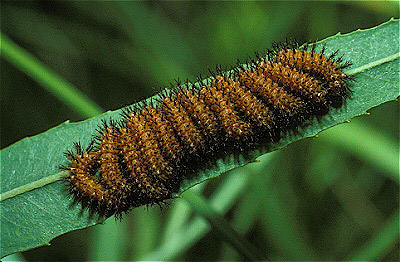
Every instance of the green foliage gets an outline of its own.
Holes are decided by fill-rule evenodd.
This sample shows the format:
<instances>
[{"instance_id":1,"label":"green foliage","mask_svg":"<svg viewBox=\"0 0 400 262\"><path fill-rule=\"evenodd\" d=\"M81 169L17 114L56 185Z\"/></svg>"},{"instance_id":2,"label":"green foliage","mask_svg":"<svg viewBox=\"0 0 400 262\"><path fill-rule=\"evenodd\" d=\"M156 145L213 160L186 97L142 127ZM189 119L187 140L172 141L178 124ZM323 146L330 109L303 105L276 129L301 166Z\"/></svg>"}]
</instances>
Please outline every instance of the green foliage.
<instances>
[{"instance_id":1,"label":"green foliage","mask_svg":"<svg viewBox=\"0 0 400 262\"><path fill-rule=\"evenodd\" d=\"M296 137L291 136L277 145L268 145L269 151L274 150L298 139L316 135L322 130L364 113L369 109L386 101L394 99L399 95L398 70L398 61L399 55L395 47L398 46L398 37L393 37L399 32L399 21L392 21L377 28L332 37L320 43L326 44L328 54L334 50L341 50L345 60L351 60L353 64L351 71L356 77L356 82L353 86L354 93L344 109L334 110L320 121L315 123L303 131ZM54 237L72 230L93 225L96 221L88 222L87 216L79 216L79 207L68 208L71 199L64 196L61 183L54 184L31 191L2 202L2 213L7 214L7 218L2 217L2 255L24 250L45 244ZM102 119L117 118L119 111L113 111L79 123L66 123L34 137L27 138L1 151L1 157L2 191L4 192L58 172L57 164L65 162L62 153L71 147L71 141L80 141L84 144L88 144L88 139ZM199 175L194 179L185 183L182 192L196 184L234 168L242 165L250 160L243 159L238 162L232 158L228 159L221 159L216 167ZM374 47L382 51L377 54L371 55L372 51L369 47L371 42L377 43ZM253 153L253 158L262 153L258 151ZM264 153L267 149L259 149Z\"/></svg>"},{"instance_id":2,"label":"green foliage","mask_svg":"<svg viewBox=\"0 0 400 262\"><path fill-rule=\"evenodd\" d=\"M241 234L248 234L258 223L257 233L269 237L268 246L262 249L267 255L274 254L273 259L285 260L290 259L345 259L338 254L353 254L356 259L371 259L379 256L393 244L393 225L399 225L395 215L385 220L390 215L398 213L386 200L378 200L375 205L383 204L386 208L375 209L367 199L362 198L365 193L371 199L383 185L381 177L388 176L394 181L398 180L396 140L391 136L383 136L381 131L372 132L368 124L359 125L345 124L322 133L316 147L308 152L306 144L299 141L290 147L306 153L292 153L286 148L279 151L271 161L248 165L226 178L209 199L210 205L218 212L224 214L239 200L232 219L233 227ZM314 136L322 130L362 114L373 107L396 98L399 94L398 69L399 25L397 19L375 28L331 37L321 42L326 43L329 51L340 49L345 59L353 62L350 72L357 80L352 88L356 91L345 108L333 111L320 122L316 122L297 136L259 150L250 154L254 157L268 151L277 149L301 138ZM66 198L62 184L57 182L1 202L1 256L47 244L51 239L66 232L96 224L97 220L88 220L87 215L79 216L80 206L70 206L71 200ZM120 11L95 5L89 6L73 4L76 9L100 24L116 23L134 36L140 34L143 48L133 49L123 41L116 41L101 34L95 35L89 27L81 29L80 39L93 48L103 49L104 56L97 56L89 52L88 59L117 73L118 78L133 77L144 73L156 75L155 80L150 80L150 85L160 85L171 77L190 75L186 71L196 73L197 69L184 63L193 55L181 35L174 39L162 38L170 42L164 46L185 50L182 56L165 52L170 64L162 66L165 71L156 71L162 62L157 50L163 46L153 39L145 27L130 31L128 27L129 22L118 18ZM135 259L173 259L187 250L210 229L200 217L190 219L190 208L179 199L167 211L171 211L161 243L156 238L160 224L160 212L150 208L148 217L142 210L136 210L127 218L136 221L135 228L124 234L124 230L112 228L107 232L108 225L114 226L110 220L105 227L96 227L96 235L107 236L103 243L100 237L93 237L90 256L94 259L106 259L127 258L126 253L115 250L100 254L111 245L129 250ZM36 136L24 139L1 151L1 193L59 172L57 166L65 162L62 152L71 148L71 141L81 141L84 145L102 118L119 118L118 110L78 123L66 123ZM229 158L219 161L213 169L199 174L194 180L185 182L182 191L202 181L216 176L235 167L243 165L253 159L242 159L238 162ZM220 58L227 56L227 51L245 43L248 53L258 48L248 46L248 41L242 40L234 45L227 28L230 22L221 17L221 28L216 43L225 43L224 52L215 52L210 63L220 62ZM308 172L302 185L307 191L295 187L287 173L296 175L303 166L299 155L305 155L313 161L316 172ZM329 143L345 149L375 168L349 167L340 162L342 155L332 148ZM56 55L59 50L67 50L78 57L81 53L61 37L58 41L49 41L41 43L55 55L53 62L64 59ZM22 35L31 33L29 17L36 17L44 14L29 15L28 8L17 9L14 5L15 19L22 22L16 33ZM343 193L337 195L346 210L340 214L340 206L335 205L323 210L318 207L326 205L320 199L332 199L327 193L327 188ZM26 39L33 39L45 34L57 34L57 28L70 22L55 19L43 28L34 28L41 32ZM153 59L147 59L142 68L134 67L122 57L129 57L131 62L147 52L153 53ZM125 9L121 4L122 9L131 14L130 19L138 18L137 12L150 20L157 16L145 14L146 8ZM290 19L272 19L275 30L288 28ZM385 125L389 125L392 120L383 109L379 115ZM236 9L232 6L227 7L233 18L241 23ZM350 140L342 135L346 128L355 130ZM381 241L377 243L365 241L376 232ZM297 214L290 206L309 208L303 213ZM332 219L329 230L316 226ZM174 33L170 24L156 30ZM222 255L231 259L232 253L226 246ZM72 77L66 72L56 71L70 79L84 77L79 75ZM302 11L300 3L293 13L298 18ZM255 21L261 21L262 13L253 13ZM214 10L204 14L212 18L219 13ZM311 234L319 242L311 243L306 236ZM255 8L248 6L240 9L243 14ZM361 229L357 231L345 230L354 228L353 219ZM392 182L385 181L390 185L387 192L393 192ZM346 192L358 192L346 199ZM150 22L157 25L164 23L155 19ZM338 216L319 217L319 213ZM353 246L361 246L360 250L348 249ZM320 176L321 170L329 170L327 174ZM208 236L208 244L217 244ZM192 190L182 193L183 199ZM247 20L247 26L252 26L252 20ZM362 191L358 191L355 185L361 185ZM393 199L393 195L388 194L385 199ZM137 238L133 240L128 237L132 234ZM308 224L306 228L298 218ZM130 20L135 25L141 21ZM381 225L382 231L378 231L377 225ZM71 25L69 34L74 33ZM274 14L284 16L284 12ZM378 108L388 108L386 104ZM278 32L272 38L277 39ZM285 153L285 158L278 156ZM244 34L243 39L250 37Z\"/></svg>"}]
</instances>

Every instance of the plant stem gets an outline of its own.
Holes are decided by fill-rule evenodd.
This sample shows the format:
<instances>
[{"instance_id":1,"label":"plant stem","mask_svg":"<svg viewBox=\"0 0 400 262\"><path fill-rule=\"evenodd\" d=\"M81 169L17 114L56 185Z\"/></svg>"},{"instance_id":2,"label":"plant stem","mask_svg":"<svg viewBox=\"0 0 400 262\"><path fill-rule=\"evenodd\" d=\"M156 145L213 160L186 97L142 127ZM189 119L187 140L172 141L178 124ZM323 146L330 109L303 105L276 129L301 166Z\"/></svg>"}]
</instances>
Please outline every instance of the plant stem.
<instances>
[{"instance_id":1,"label":"plant stem","mask_svg":"<svg viewBox=\"0 0 400 262\"><path fill-rule=\"evenodd\" d=\"M182 196L192 207L195 211L206 219L221 238L230 244L247 260L251 261L262 260L266 260L266 256L248 241L240 236L224 218L213 209L211 207L205 198L201 195L195 192L190 190L183 193Z\"/></svg>"},{"instance_id":2,"label":"plant stem","mask_svg":"<svg viewBox=\"0 0 400 262\"><path fill-rule=\"evenodd\" d=\"M7 200L5 199L11 198L20 194L36 189L55 182L60 180L68 174L64 171L58 173L54 175L48 176L30 183L21 186L5 192L1 194L0 195L0 201Z\"/></svg>"},{"instance_id":3,"label":"plant stem","mask_svg":"<svg viewBox=\"0 0 400 262\"><path fill-rule=\"evenodd\" d=\"M11 63L24 72L45 88L45 89L51 93L77 113L86 118L89 118L101 114L104 110L75 87L42 63L29 53L20 47L5 35L0 32L0 40L1 44L0 47L1 55Z\"/></svg>"}]
</instances>

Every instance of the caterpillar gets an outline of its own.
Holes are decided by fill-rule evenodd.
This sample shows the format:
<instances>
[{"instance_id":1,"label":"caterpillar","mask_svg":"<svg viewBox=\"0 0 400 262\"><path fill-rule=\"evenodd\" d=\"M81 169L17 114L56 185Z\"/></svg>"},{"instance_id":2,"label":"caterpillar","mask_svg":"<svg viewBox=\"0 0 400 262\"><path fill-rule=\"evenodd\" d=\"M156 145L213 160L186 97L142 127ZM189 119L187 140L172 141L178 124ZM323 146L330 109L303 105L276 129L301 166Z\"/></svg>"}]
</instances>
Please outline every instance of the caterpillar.
<instances>
[{"instance_id":1,"label":"caterpillar","mask_svg":"<svg viewBox=\"0 0 400 262\"><path fill-rule=\"evenodd\" d=\"M75 143L75 149L66 153L71 165L61 167L70 173L65 179L69 191L82 206L99 215L107 217L114 215L119 216L133 208L143 205L161 204L172 197L178 190L182 181L193 171L227 152L243 151L258 144L278 141L289 133L310 124L310 120L327 114L331 108L341 108L352 93L349 84L351 78L342 71L351 65L337 57L337 51L328 56L324 45L320 52L316 52L316 44L311 45L311 51L306 44L301 47L298 43L286 41L280 44L275 44L263 57L256 53L256 60L252 60L246 65L239 64L230 70L224 72L219 66L206 81L200 78L197 83L179 83L168 92L162 92L157 100L152 100L124 110L121 122L104 121L90 145L84 149L79 143Z\"/></svg>"}]
</instances>

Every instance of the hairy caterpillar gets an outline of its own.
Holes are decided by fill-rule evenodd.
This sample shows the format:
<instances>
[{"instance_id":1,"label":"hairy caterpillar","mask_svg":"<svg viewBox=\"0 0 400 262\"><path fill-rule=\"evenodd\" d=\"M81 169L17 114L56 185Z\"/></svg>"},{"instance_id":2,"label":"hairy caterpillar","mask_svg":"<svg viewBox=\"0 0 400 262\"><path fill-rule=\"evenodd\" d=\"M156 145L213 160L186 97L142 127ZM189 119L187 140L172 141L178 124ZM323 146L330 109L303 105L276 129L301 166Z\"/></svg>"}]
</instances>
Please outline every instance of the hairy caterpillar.
<instances>
[{"instance_id":1,"label":"hairy caterpillar","mask_svg":"<svg viewBox=\"0 0 400 262\"><path fill-rule=\"evenodd\" d=\"M256 54L257 58L245 66L239 65L226 73L219 67L208 80L195 83L180 84L170 92L161 94L159 101L146 103L124 111L124 116L120 123L104 122L94 142L84 149L77 142L74 150L66 153L72 164L63 168L71 173L66 179L70 192L83 206L102 216L120 215L134 207L151 204L159 204L168 199L176 192L188 172L229 150L243 150L252 145L280 140L287 132L309 124L310 119L324 115L332 108L338 108L342 106L351 93L348 82L351 78L342 71L351 64L343 62L341 58L336 58L337 51L327 57L324 47L321 52L316 52L315 45L309 51L306 44L301 51L298 44L287 42L275 45L264 58Z\"/></svg>"}]
</instances>

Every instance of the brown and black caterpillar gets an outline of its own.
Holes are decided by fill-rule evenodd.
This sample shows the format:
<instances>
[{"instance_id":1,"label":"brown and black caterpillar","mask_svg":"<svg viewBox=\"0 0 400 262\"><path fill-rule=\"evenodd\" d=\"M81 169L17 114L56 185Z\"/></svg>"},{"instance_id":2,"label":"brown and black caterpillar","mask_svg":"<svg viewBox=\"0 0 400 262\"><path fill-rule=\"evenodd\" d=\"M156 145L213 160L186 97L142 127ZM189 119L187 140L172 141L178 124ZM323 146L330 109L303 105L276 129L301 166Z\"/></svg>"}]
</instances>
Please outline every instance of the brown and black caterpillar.
<instances>
[{"instance_id":1,"label":"brown and black caterpillar","mask_svg":"<svg viewBox=\"0 0 400 262\"><path fill-rule=\"evenodd\" d=\"M342 58L337 58L337 51L330 55L325 55L325 47L318 53L314 44L309 51L306 44L301 51L297 43L286 43L274 45L264 58L256 54L256 59L245 65L239 65L226 73L218 67L208 80L195 83L178 84L171 92L161 94L158 101L149 102L124 111L123 118L119 123L105 121L94 141L85 150L76 142L75 150L66 153L72 164L63 168L69 171L69 175L66 179L70 192L81 205L102 216L120 215L134 207L151 204L159 204L168 199L179 189L181 182L189 171L193 171L193 163L198 166L232 148L242 150L252 144L278 141L289 131L308 125L312 118L326 115L331 108L338 108L342 106L351 93L349 86L350 77L342 71L351 64L342 62Z\"/></svg>"}]
</instances>

